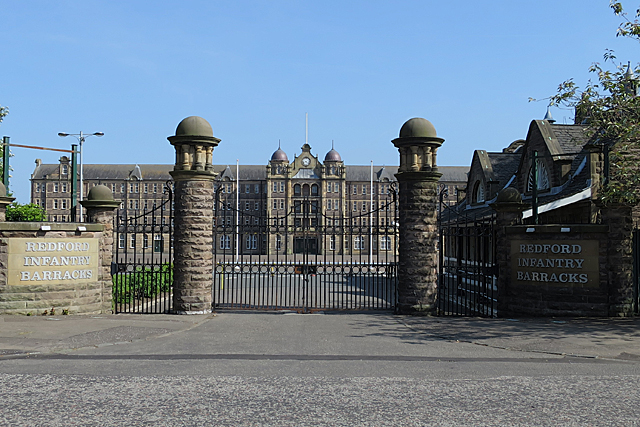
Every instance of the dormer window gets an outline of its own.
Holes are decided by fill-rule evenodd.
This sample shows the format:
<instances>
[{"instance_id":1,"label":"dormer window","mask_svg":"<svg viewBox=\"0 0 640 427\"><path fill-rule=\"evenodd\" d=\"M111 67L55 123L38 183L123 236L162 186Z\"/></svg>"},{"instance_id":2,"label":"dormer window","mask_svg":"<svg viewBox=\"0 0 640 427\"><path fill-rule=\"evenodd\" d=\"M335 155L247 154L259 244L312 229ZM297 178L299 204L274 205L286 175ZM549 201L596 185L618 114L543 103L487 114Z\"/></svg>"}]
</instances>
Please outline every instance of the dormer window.
<instances>
[{"instance_id":1,"label":"dormer window","mask_svg":"<svg viewBox=\"0 0 640 427\"><path fill-rule=\"evenodd\" d=\"M63 175L67 175L68 173L68 165L64 164L62 165L61 166L61 174Z\"/></svg>"},{"instance_id":2,"label":"dormer window","mask_svg":"<svg viewBox=\"0 0 640 427\"><path fill-rule=\"evenodd\" d=\"M537 190L546 190L550 189L550 184L549 175L545 163L538 160L537 165ZM533 190L534 180L533 172L533 168L530 168L528 176L527 185L527 192L531 192Z\"/></svg>"},{"instance_id":3,"label":"dormer window","mask_svg":"<svg viewBox=\"0 0 640 427\"><path fill-rule=\"evenodd\" d=\"M481 181L477 181L474 186L474 189L472 195L472 203L483 203L485 200L485 192L483 183Z\"/></svg>"}]
</instances>

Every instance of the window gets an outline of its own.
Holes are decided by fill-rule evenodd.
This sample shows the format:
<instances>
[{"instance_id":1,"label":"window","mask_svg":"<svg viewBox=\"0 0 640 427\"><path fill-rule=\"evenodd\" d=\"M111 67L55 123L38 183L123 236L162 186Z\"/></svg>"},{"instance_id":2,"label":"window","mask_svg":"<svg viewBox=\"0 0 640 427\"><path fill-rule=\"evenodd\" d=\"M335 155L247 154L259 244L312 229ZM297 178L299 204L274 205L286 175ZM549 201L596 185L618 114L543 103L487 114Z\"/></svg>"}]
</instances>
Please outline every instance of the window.
<instances>
[{"instance_id":1,"label":"window","mask_svg":"<svg viewBox=\"0 0 640 427\"><path fill-rule=\"evenodd\" d=\"M64 164L61 167L61 173L64 175L68 174L68 165Z\"/></svg>"},{"instance_id":2,"label":"window","mask_svg":"<svg viewBox=\"0 0 640 427\"><path fill-rule=\"evenodd\" d=\"M353 210L355 213L358 209L357 208L357 202L354 201L353 204Z\"/></svg>"},{"instance_id":3,"label":"window","mask_svg":"<svg viewBox=\"0 0 640 427\"><path fill-rule=\"evenodd\" d=\"M285 189L285 185L284 182L280 182L280 192L283 193Z\"/></svg>"},{"instance_id":4,"label":"window","mask_svg":"<svg viewBox=\"0 0 640 427\"><path fill-rule=\"evenodd\" d=\"M40 185L39 183L35 183L35 190L33 191L37 192L35 193L40 192Z\"/></svg>"},{"instance_id":5,"label":"window","mask_svg":"<svg viewBox=\"0 0 640 427\"><path fill-rule=\"evenodd\" d=\"M318 186L315 184L314 183L311 187L311 195L313 196L317 196L318 194Z\"/></svg>"},{"instance_id":6,"label":"window","mask_svg":"<svg viewBox=\"0 0 640 427\"><path fill-rule=\"evenodd\" d=\"M136 235L134 234L130 234L130 245L129 245L131 249L134 249L136 244Z\"/></svg>"},{"instance_id":7,"label":"window","mask_svg":"<svg viewBox=\"0 0 640 427\"><path fill-rule=\"evenodd\" d=\"M472 194L472 202L475 203L481 203L485 201L484 189L484 185L481 181L477 181L474 186L474 190Z\"/></svg>"},{"instance_id":8,"label":"window","mask_svg":"<svg viewBox=\"0 0 640 427\"><path fill-rule=\"evenodd\" d=\"M541 159L538 159L537 164L537 190L547 190L550 188L550 184L549 175L544 162L541 161ZM534 180L533 173L533 168L530 168L529 173L527 185L527 192L531 192L533 189L533 184Z\"/></svg>"},{"instance_id":9,"label":"window","mask_svg":"<svg viewBox=\"0 0 640 427\"><path fill-rule=\"evenodd\" d=\"M278 184L277 182L273 182L273 192L277 192L278 190Z\"/></svg>"},{"instance_id":10,"label":"window","mask_svg":"<svg viewBox=\"0 0 640 427\"><path fill-rule=\"evenodd\" d=\"M111 183L110 186L112 193L115 193L116 191L116 185L115 183Z\"/></svg>"},{"instance_id":11,"label":"window","mask_svg":"<svg viewBox=\"0 0 640 427\"><path fill-rule=\"evenodd\" d=\"M54 184L53 182L53 192L56 193L59 191L59 183L55 182Z\"/></svg>"},{"instance_id":12,"label":"window","mask_svg":"<svg viewBox=\"0 0 640 427\"><path fill-rule=\"evenodd\" d=\"M225 185L225 192L227 193L231 193L231 185L232 184L228 183L226 184Z\"/></svg>"},{"instance_id":13,"label":"window","mask_svg":"<svg viewBox=\"0 0 640 427\"><path fill-rule=\"evenodd\" d=\"M259 194L259 188L260 188L259 184L255 184L254 187L254 192L255 194Z\"/></svg>"},{"instance_id":14,"label":"window","mask_svg":"<svg viewBox=\"0 0 640 427\"><path fill-rule=\"evenodd\" d=\"M135 193L138 193L139 191L139 185L137 182L134 187L135 189Z\"/></svg>"},{"instance_id":15,"label":"window","mask_svg":"<svg viewBox=\"0 0 640 427\"><path fill-rule=\"evenodd\" d=\"M61 192L66 193L67 191L67 184L68 183L64 182L62 183L61 184Z\"/></svg>"},{"instance_id":16,"label":"window","mask_svg":"<svg viewBox=\"0 0 640 427\"><path fill-rule=\"evenodd\" d=\"M143 234L143 248L149 248L149 237L147 233Z\"/></svg>"},{"instance_id":17,"label":"window","mask_svg":"<svg viewBox=\"0 0 640 427\"><path fill-rule=\"evenodd\" d=\"M35 204L38 206L42 205L41 204L41 200L39 199L35 199Z\"/></svg>"},{"instance_id":18,"label":"window","mask_svg":"<svg viewBox=\"0 0 640 427\"><path fill-rule=\"evenodd\" d=\"M125 234L119 234L118 244L118 248L123 249L125 248Z\"/></svg>"},{"instance_id":19,"label":"window","mask_svg":"<svg viewBox=\"0 0 640 427\"><path fill-rule=\"evenodd\" d=\"M245 225L249 225L250 221L250 217L249 216L245 216L244 219L244 223Z\"/></svg>"},{"instance_id":20,"label":"window","mask_svg":"<svg viewBox=\"0 0 640 427\"><path fill-rule=\"evenodd\" d=\"M353 185L353 193L354 195L357 194L357 186L355 185Z\"/></svg>"},{"instance_id":21,"label":"window","mask_svg":"<svg viewBox=\"0 0 640 427\"><path fill-rule=\"evenodd\" d=\"M148 193L149 188L149 184L148 183L144 183L144 193Z\"/></svg>"},{"instance_id":22,"label":"window","mask_svg":"<svg viewBox=\"0 0 640 427\"><path fill-rule=\"evenodd\" d=\"M340 190L340 184L336 182L335 184L334 182L334 192L338 193Z\"/></svg>"},{"instance_id":23,"label":"window","mask_svg":"<svg viewBox=\"0 0 640 427\"><path fill-rule=\"evenodd\" d=\"M300 184L295 184L294 187L294 196L300 196L301 194L301 188Z\"/></svg>"},{"instance_id":24,"label":"window","mask_svg":"<svg viewBox=\"0 0 640 427\"><path fill-rule=\"evenodd\" d=\"M224 236L220 236L220 249L230 249L230 236L228 235L222 235Z\"/></svg>"},{"instance_id":25,"label":"window","mask_svg":"<svg viewBox=\"0 0 640 427\"><path fill-rule=\"evenodd\" d=\"M65 210L66 208L67 210L67 204L68 200L66 199L62 199L61 202L61 209Z\"/></svg>"},{"instance_id":26,"label":"window","mask_svg":"<svg viewBox=\"0 0 640 427\"><path fill-rule=\"evenodd\" d=\"M366 202L363 202L362 205L362 211L365 212L366 210L367 205Z\"/></svg>"},{"instance_id":27,"label":"window","mask_svg":"<svg viewBox=\"0 0 640 427\"><path fill-rule=\"evenodd\" d=\"M363 250L364 248L364 240L363 236L356 236L354 239L354 249L357 250Z\"/></svg>"},{"instance_id":28,"label":"window","mask_svg":"<svg viewBox=\"0 0 640 427\"><path fill-rule=\"evenodd\" d=\"M280 202L280 209L283 210L284 208L284 199L281 199Z\"/></svg>"},{"instance_id":29,"label":"window","mask_svg":"<svg viewBox=\"0 0 640 427\"><path fill-rule=\"evenodd\" d=\"M277 199L273 199L273 209L278 209L278 201Z\"/></svg>"},{"instance_id":30,"label":"window","mask_svg":"<svg viewBox=\"0 0 640 427\"><path fill-rule=\"evenodd\" d=\"M381 236L380 241L380 250L386 251L391 250L391 237L389 236Z\"/></svg>"},{"instance_id":31,"label":"window","mask_svg":"<svg viewBox=\"0 0 640 427\"><path fill-rule=\"evenodd\" d=\"M57 199L53 199L53 209L59 209L59 200Z\"/></svg>"},{"instance_id":32,"label":"window","mask_svg":"<svg viewBox=\"0 0 640 427\"><path fill-rule=\"evenodd\" d=\"M154 244L153 251L157 253L159 253L163 251L163 240L161 235L160 234L156 234L154 237Z\"/></svg>"},{"instance_id":33,"label":"window","mask_svg":"<svg viewBox=\"0 0 640 427\"><path fill-rule=\"evenodd\" d=\"M245 245L246 249L252 250L253 249L257 249L257 235L247 235L246 238L246 243Z\"/></svg>"},{"instance_id":34,"label":"window","mask_svg":"<svg viewBox=\"0 0 640 427\"><path fill-rule=\"evenodd\" d=\"M157 193L158 188L158 184L156 183L154 183L153 186L153 193Z\"/></svg>"},{"instance_id":35,"label":"window","mask_svg":"<svg viewBox=\"0 0 640 427\"><path fill-rule=\"evenodd\" d=\"M366 185L362 185L362 194L365 195L367 194L367 187Z\"/></svg>"},{"instance_id":36,"label":"window","mask_svg":"<svg viewBox=\"0 0 640 427\"><path fill-rule=\"evenodd\" d=\"M330 236L329 245L329 250L334 251L335 251L335 245L336 239L334 235Z\"/></svg>"},{"instance_id":37,"label":"window","mask_svg":"<svg viewBox=\"0 0 640 427\"><path fill-rule=\"evenodd\" d=\"M249 184L245 184L245 193L248 194L250 193L250 186Z\"/></svg>"},{"instance_id":38,"label":"window","mask_svg":"<svg viewBox=\"0 0 640 427\"><path fill-rule=\"evenodd\" d=\"M121 184L120 188L120 192L123 193L125 193L125 188L126 188L124 183L122 184Z\"/></svg>"},{"instance_id":39,"label":"window","mask_svg":"<svg viewBox=\"0 0 640 427\"><path fill-rule=\"evenodd\" d=\"M276 235L276 251L281 251L282 249L282 236L280 235Z\"/></svg>"}]
</instances>

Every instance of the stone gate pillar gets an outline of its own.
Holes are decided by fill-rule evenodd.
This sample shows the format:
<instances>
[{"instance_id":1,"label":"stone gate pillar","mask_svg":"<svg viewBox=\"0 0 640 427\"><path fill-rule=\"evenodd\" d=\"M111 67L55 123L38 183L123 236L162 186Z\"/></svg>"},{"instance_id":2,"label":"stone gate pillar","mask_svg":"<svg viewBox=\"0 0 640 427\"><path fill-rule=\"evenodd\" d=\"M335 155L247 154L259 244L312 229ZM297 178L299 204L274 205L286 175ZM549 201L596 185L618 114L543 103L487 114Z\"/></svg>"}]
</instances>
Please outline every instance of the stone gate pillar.
<instances>
[{"instance_id":1,"label":"stone gate pillar","mask_svg":"<svg viewBox=\"0 0 640 427\"><path fill-rule=\"evenodd\" d=\"M212 228L214 198L214 180L216 176L213 170L212 159L213 150L221 140L214 137L210 124L203 118L192 116L181 121L176 130L176 135L167 138L176 149L176 157L174 170L170 172L174 180L174 282L173 303L174 311L179 314L201 314L211 312L211 293L213 277Z\"/></svg>"},{"instance_id":2,"label":"stone gate pillar","mask_svg":"<svg viewBox=\"0 0 640 427\"><path fill-rule=\"evenodd\" d=\"M101 312L106 313L112 312L112 303L113 287L111 266L113 261L113 229L114 217L116 208L120 205L119 201L114 200L112 191L104 185L98 185L90 189L86 199L79 203L86 209L86 213L87 222L92 223L101 224L103 228L99 245L100 259L98 278L101 284L101 294L102 307Z\"/></svg>"},{"instance_id":3,"label":"stone gate pillar","mask_svg":"<svg viewBox=\"0 0 640 427\"><path fill-rule=\"evenodd\" d=\"M400 156L400 166L396 177L399 183L399 268L398 311L403 314L431 314L435 312L437 291L438 239L437 221L438 181L442 175L437 169L436 154L444 139L437 137L435 128L429 121L422 118L412 118L401 127L399 138L394 139L392 143L398 148Z\"/></svg>"},{"instance_id":4,"label":"stone gate pillar","mask_svg":"<svg viewBox=\"0 0 640 427\"><path fill-rule=\"evenodd\" d=\"M496 202L490 205L496 212L497 217L495 226L496 228L496 262L498 270L497 289L497 309L499 318L511 315L518 315L518 313L513 313L510 304L510 286L512 274L511 269L511 255L510 250L511 244L506 232L506 228L512 226L516 225L521 222L523 211L531 206L522 202L522 197L518 190L514 188L504 188L497 195Z\"/></svg>"}]
</instances>

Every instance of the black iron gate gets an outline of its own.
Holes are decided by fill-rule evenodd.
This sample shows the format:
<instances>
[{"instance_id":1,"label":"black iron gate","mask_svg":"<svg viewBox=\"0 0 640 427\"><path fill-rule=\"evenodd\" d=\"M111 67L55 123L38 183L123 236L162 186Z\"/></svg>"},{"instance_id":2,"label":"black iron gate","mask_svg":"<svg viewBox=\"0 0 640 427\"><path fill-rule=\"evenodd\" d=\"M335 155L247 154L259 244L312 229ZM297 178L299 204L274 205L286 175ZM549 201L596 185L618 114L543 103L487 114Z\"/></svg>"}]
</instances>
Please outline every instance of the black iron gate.
<instances>
[{"instance_id":1,"label":"black iron gate","mask_svg":"<svg viewBox=\"0 0 640 427\"><path fill-rule=\"evenodd\" d=\"M172 181L168 181L155 199L149 194L142 194L129 190L129 184L125 186L122 205L114 219L114 254L112 266L113 292L113 305L116 313L166 313L171 311L172 305L173 273L173 200ZM140 187L136 184L131 190Z\"/></svg>"},{"instance_id":2,"label":"black iron gate","mask_svg":"<svg viewBox=\"0 0 640 427\"><path fill-rule=\"evenodd\" d=\"M495 228L495 214L475 215L465 212L458 212L454 209L441 204L441 211L439 217L439 275L437 304L439 315L497 317L497 283L498 269L496 261Z\"/></svg>"},{"instance_id":3,"label":"black iron gate","mask_svg":"<svg viewBox=\"0 0 640 427\"><path fill-rule=\"evenodd\" d=\"M287 309L305 312L320 310L389 310L396 308L397 290L397 240L396 197L393 191L378 202L377 208L361 211L362 202L356 202L357 211L349 216L337 215L344 209L322 209L319 198L300 197L280 216L267 217L238 209L232 194L221 194L219 190L216 195L213 251L215 262L212 296L214 309L232 308L239 309Z\"/></svg>"}]
</instances>

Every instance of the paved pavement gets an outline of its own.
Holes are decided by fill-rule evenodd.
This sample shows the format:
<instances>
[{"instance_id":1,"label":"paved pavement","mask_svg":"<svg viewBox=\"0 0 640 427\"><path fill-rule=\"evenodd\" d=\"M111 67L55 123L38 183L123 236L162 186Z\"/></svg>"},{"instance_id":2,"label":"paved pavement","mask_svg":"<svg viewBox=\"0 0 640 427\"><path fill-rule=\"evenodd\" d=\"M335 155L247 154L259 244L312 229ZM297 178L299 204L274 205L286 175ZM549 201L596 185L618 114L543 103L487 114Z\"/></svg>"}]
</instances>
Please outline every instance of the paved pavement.
<instances>
[{"instance_id":1,"label":"paved pavement","mask_svg":"<svg viewBox=\"0 0 640 427\"><path fill-rule=\"evenodd\" d=\"M406 317L386 313L322 314L222 312L199 316L137 315L0 317L0 424L33 426L136 425L305 426L585 426L640 425L640 389L640 319L490 319Z\"/></svg>"},{"instance_id":2,"label":"paved pavement","mask_svg":"<svg viewBox=\"0 0 640 427\"><path fill-rule=\"evenodd\" d=\"M505 350L553 355L640 361L640 318L574 318L538 319L534 318L512 319L448 318L398 316L382 313L370 313L372 319L386 318L421 337L452 342L461 342ZM125 315L28 316L0 315L0 358L12 357L37 353L66 353L83 349L125 344L152 339L189 330L206 322L216 322L217 317L252 313L234 312L222 312L218 314L188 316L166 315ZM276 312L275 315L294 313Z\"/></svg>"}]
</instances>

